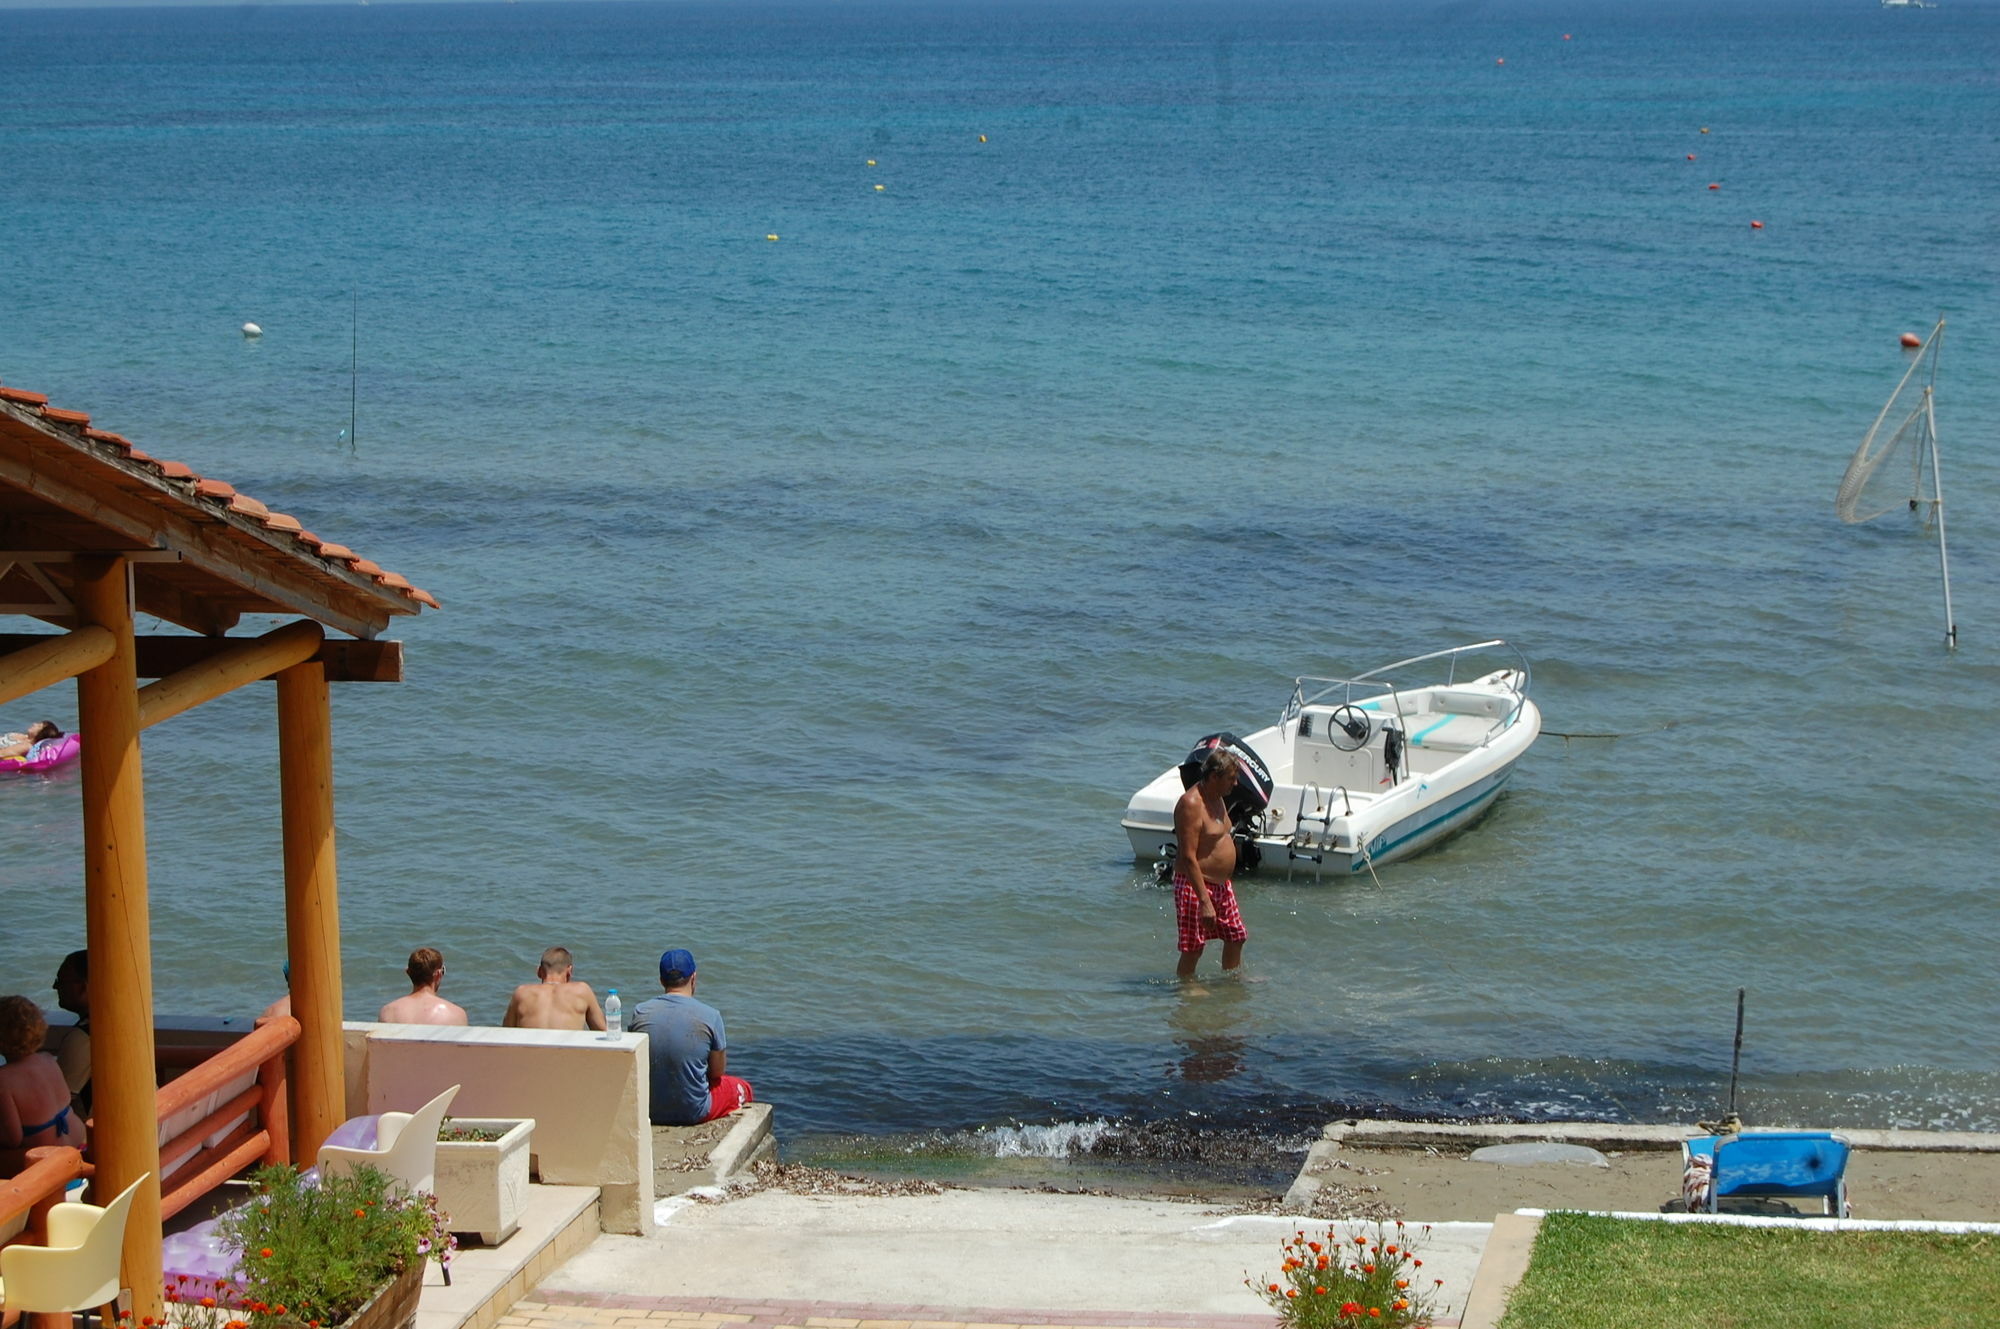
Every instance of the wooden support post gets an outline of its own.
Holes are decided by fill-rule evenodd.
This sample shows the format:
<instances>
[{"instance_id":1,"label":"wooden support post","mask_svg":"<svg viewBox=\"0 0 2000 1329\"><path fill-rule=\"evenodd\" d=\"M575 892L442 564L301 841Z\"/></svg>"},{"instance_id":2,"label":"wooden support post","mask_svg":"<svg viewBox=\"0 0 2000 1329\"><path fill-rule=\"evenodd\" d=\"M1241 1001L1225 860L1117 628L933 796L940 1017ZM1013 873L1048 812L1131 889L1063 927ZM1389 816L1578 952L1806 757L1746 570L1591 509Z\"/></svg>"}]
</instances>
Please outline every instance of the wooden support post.
<instances>
[{"instance_id":1,"label":"wooden support post","mask_svg":"<svg viewBox=\"0 0 2000 1329\"><path fill-rule=\"evenodd\" d=\"M94 626L81 628L61 636L49 637L31 646L0 657L0 704L7 703L73 677L108 660L115 649L115 639L106 629Z\"/></svg>"},{"instance_id":2,"label":"wooden support post","mask_svg":"<svg viewBox=\"0 0 2000 1329\"><path fill-rule=\"evenodd\" d=\"M302 1027L293 1058L291 1132L295 1159L310 1165L323 1141L345 1117L342 977L334 825L330 698L323 665L309 660L277 674L278 721L287 930L292 1013Z\"/></svg>"},{"instance_id":3,"label":"wooden support post","mask_svg":"<svg viewBox=\"0 0 2000 1329\"><path fill-rule=\"evenodd\" d=\"M73 595L80 626L107 629L116 641L110 658L78 676L79 728L87 737L81 759L86 913L92 1044L93 1144L96 1160L95 1193L112 1196L144 1177L129 1210L122 1275L132 1291L134 1316L163 1315L160 1190L148 887L134 636L128 569L123 559L98 557L75 563Z\"/></svg>"},{"instance_id":4,"label":"wooden support post","mask_svg":"<svg viewBox=\"0 0 2000 1329\"><path fill-rule=\"evenodd\" d=\"M232 642L216 654L145 686L139 693L140 722L143 729L313 657L325 638L320 625L309 620L288 624L256 638Z\"/></svg>"}]
</instances>

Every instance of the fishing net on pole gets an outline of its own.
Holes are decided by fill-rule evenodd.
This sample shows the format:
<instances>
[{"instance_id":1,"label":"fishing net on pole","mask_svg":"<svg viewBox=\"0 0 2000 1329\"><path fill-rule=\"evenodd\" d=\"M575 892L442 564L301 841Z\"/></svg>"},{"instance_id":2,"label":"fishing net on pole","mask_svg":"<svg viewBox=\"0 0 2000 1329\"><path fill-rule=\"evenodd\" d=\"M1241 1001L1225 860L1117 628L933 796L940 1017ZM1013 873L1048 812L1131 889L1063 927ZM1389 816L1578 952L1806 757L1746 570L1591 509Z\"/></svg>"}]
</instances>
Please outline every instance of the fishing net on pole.
<instances>
[{"instance_id":1,"label":"fishing net on pole","mask_svg":"<svg viewBox=\"0 0 2000 1329\"><path fill-rule=\"evenodd\" d=\"M1887 412L1877 421L1851 459L1837 492L1835 504L1840 519L1848 523L1864 522L1894 510L1927 509L1921 514L1928 518L1928 498L1923 492L1923 477L1928 458L1930 417L1927 399L1922 397L1892 430L1885 429Z\"/></svg>"}]
</instances>

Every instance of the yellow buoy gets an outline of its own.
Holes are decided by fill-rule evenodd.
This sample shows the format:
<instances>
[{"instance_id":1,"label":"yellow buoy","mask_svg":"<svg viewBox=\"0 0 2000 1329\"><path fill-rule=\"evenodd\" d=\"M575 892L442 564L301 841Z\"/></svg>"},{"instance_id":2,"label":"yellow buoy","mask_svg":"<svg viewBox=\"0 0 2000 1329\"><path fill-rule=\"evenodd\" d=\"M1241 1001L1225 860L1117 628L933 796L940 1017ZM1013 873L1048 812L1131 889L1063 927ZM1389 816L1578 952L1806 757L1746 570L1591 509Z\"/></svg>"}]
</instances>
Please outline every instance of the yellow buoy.
<instances>
[{"instance_id":1,"label":"yellow buoy","mask_svg":"<svg viewBox=\"0 0 2000 1329\"><path fill-rule=\"evenodd\" d=\"M876 159L867 159L866 164L871 167L878 165Z\"/></svg>"},{"instance_id":2,"label":"yellow buoy","mask_svg":"<svg viewBox=\"0 0 2000 1329\"><path fill-rule=\"evenodd\" d=\"M884 191L885 187L884 185L878 183L873 186L874 190L878 192Z\"/></svg>"},{"instance_id":3,"label":"yellow buoy","mask_svg":"<svg viewBox=\"0 0 2000 1329\"><path fill-rule=\"evenodd\" d=\"M766 236L767 241L774 242L778 241L781 237L776 233L771 233Z\"/></svg>"},{"instance_id":4,"label":"yellow buoy","mask_svg":"<svg viewBox=\"0 0 2000 1329\"><path fill-rule=\"evenodd\" d=\"M981 134L979 137L979 141L982 143L986 143L988 140L986 135Z\"/></svg>"},{"instance_id":5,"label":"yellow buoy","mask_svg":"<svg viewBox=\"0 0 2000 1329\"><path fill-rule=\"evenodd\" d=\"M1699 133L1706 134L1710 133L1710 129L1707 127L1701 127Z\"/></svg>"}]
</instances>

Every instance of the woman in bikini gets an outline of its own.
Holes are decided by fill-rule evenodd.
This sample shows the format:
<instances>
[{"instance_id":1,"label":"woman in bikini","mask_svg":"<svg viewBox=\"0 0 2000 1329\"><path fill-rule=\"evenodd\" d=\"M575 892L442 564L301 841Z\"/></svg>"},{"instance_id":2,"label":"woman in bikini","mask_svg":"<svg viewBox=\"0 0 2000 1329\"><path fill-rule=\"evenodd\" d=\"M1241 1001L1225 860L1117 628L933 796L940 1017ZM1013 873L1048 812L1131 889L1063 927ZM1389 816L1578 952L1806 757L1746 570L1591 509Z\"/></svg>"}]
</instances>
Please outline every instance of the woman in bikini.
<instances>
[{"instance_id":1,"label":"woman in bikini","mask_svg":"<svg viewBox=\"0 0 2000 1329\"><path fill-rule=\"evenodd\" d=\"M0 1052L7 1060L0 1068L0 1178L16 1175L25 1165L25 1150L46 1145L65 1145L82 1149L87 1138L84 1124L72 1110L69 1088L54 1057L41 1052L48 1025L40 1008L26 996L0 997Z\"/></svg>"}]
</instances>

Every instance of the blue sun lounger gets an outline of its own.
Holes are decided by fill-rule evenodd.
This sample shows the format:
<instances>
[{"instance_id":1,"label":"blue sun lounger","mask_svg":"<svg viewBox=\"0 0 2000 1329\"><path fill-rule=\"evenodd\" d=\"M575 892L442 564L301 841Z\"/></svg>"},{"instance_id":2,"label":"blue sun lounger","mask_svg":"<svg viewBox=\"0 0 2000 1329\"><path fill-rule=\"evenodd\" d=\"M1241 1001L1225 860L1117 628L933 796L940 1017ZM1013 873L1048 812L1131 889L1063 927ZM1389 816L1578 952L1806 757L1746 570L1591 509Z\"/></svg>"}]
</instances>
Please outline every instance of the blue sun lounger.
<instances>
[{"instance_id":1,"label":"blue sun lounger","mask_svg":"<svg viewBox=\"0 0 2000 1329\"><path fill-rule=\"evenodd\" d=\"M1833 1132L1747 1132L1733 1135L1698 1137L1684 1142L1684 1152L1692 1171L1698 1159L1705 1161L1711 1176L1706 1195L1706 1212L1718 1212L1720 1201L1731 1198L1821 1198L1827 1216L1849 1217L1850 1210L1844 1173L1851 1151L1847 1140Z\"/></svg>"}]
</instances>

